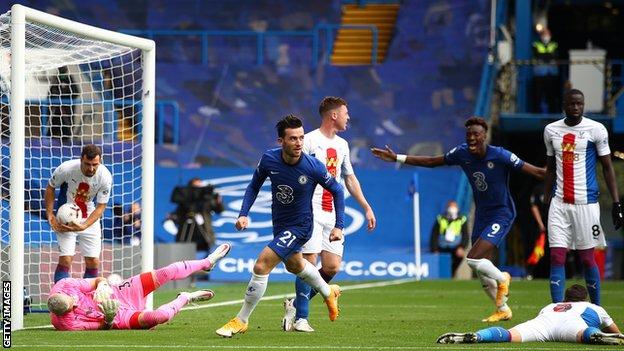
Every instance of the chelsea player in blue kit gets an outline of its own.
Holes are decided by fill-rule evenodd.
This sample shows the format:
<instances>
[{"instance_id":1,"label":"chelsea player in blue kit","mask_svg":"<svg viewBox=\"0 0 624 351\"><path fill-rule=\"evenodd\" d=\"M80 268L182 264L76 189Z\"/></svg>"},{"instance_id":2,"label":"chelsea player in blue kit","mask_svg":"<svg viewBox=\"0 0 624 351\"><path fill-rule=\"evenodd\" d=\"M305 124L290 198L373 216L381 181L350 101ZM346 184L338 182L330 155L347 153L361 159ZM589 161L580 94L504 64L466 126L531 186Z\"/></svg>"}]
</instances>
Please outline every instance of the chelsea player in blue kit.
<instances>
[{"instance_id":1,"label":"chelsea player in blue kit","mask_svg":"<svg viewBox=\"0 0 624 351\"><path fill-rule=\"evenodd\" d=\"M336 214L335 226L330 234L330 241L341 240L343 236L344 218L344 195L342 187L331 175L320 161L313 157L303 153L304 130L300 119L290 114L278 122L276 126L280 148L272 149L265 152L260 161L246 190L236 226L237 230L245 230L249 225L248 213L262 185L267 177L271 179L272 203L272 217L274 238L260 254L253 268L252 277L247 287L243 305L238 315L215 332L222 337L231 337L236 334L243 333L247 330L249 317L266 290L269 274L279 262L283 261L288 271L296 275L313 288L323 297L328 308L330 321L334 321L338 316L338 306L337 301L341 289L336 285L328 285L323 279L314 265L303 258L301 249L311 236L313 221L311 200L317 183L332 193Z\"/></svg>"},{"instance_id":2,"label":"chelsea player in blue kit","mask_svg":"<svg viewBox=\"0 0 624 351\"><path fill-rule=\"evenodd\" d=\"M448 165L459 165L468 178L472 188L475 202L475 220L471 238L472 247L467 256L467 263L479 278L486 293L495 303L497 310L482 321L493 322L512 319L512 312L506 302L511 278L507 272L501 272L489 259L511 228L516 213L514 204L510 194L508 182L511 170L517 170L542 180L546 171L519 159L516 155L501 147L488 145L486 141L488 126L484 118L472 117L465 122L466 132L466 142L452 149L444 155L436 156L419 156L397 155L387 145L385 149L371 148L372 154L385 161L398 162L416 166L433 167Z\"/></svg>"}]
</instances>

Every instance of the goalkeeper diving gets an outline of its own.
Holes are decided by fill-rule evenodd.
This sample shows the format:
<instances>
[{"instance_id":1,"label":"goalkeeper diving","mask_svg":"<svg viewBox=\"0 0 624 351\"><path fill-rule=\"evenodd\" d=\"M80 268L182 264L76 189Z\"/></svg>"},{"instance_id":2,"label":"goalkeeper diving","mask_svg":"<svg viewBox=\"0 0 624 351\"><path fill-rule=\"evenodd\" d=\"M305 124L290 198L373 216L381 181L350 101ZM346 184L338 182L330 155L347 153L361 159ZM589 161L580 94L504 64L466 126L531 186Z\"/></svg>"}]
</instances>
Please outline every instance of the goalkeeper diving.
<instances>
[{"instance_id":1,"label":"goalkeeper diving","mask_svg":"<svg viewBox=\"0 0 624 351\"><path fill-rule=\"evenodd\" d=\"M214 292L210 290L200 290L193 292L182 292L172 301L159 307L155 310L145 310L147 295L170 281L183 279L198 271L211 271L218 261L227 255L231 248L231 244L223 244L207 257L201 260L193 260L176 262L157 270L136 275L118 284L110 285L105 278L65 278L54 284L47 302L52 325L58 330L68 331L108 329L150 329L170 321L180 310L184 306L191 302L207 301L214 296Z\"/></svg>"}]
</instances>

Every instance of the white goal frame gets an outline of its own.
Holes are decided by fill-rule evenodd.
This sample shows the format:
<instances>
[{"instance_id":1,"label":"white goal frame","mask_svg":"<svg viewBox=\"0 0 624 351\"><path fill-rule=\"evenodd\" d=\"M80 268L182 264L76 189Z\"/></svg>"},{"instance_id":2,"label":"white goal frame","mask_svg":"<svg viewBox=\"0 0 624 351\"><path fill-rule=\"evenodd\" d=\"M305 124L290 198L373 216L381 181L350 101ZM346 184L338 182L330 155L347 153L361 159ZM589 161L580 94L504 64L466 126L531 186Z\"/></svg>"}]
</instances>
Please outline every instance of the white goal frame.
<instances>
[{"instance_id":1,"label":"white goal frame","mask_svg":"<svg viewBox=\"0 0 624 351\"><path fill-rule=\"evenodd\" d=\"M99 28L69 20L19 5L12 5L11 10L11 85L10 108L10 223L9 227L10 237L11 312L11 330L23 329L24 249L24 236L25 146L25 30L27 21L37 23L56 28L88 38L112 43L142 50L143 85L142 102L143 107L142 130L143 135L142 146L142 185L141 258L142 272L153 270L153 223L154 201L154 149L155 127L154 115L155 95L155 45L154 41ZM148 299L147 307L152 308L152 295Z\"/></svg>"}]
</instances>

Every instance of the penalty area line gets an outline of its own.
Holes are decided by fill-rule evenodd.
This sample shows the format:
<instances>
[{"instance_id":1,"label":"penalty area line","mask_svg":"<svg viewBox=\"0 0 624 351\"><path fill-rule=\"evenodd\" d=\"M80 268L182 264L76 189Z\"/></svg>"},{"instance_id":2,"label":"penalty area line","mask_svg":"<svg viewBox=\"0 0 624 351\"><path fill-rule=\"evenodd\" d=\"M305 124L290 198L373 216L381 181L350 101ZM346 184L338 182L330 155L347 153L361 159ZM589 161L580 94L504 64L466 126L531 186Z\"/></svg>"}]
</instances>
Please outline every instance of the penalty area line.
<instances>
[{"instance_id":1,"label":"penalty area line","mask_svg":"<svg viewBox=\"0 0 624 351\"><path fill-rule=\"evenodd\" d=\"M418 281L415 279L409 278L407 279L401 279L385 281L366 283L342 286L341 287L341 291L355 290L376 287L381 287L404 284ZM245 301L242 298L237 300L233 300L221 302L190 306L186 306L181 310L193 310L218 307L241 304ZM277 300L296 296L293 292L288 294L281 294L268 296L264 296L261 301ZM21 330L45 329L54 327L50 324L47 325L26 327Z\"/></svg>"}]
</instances>

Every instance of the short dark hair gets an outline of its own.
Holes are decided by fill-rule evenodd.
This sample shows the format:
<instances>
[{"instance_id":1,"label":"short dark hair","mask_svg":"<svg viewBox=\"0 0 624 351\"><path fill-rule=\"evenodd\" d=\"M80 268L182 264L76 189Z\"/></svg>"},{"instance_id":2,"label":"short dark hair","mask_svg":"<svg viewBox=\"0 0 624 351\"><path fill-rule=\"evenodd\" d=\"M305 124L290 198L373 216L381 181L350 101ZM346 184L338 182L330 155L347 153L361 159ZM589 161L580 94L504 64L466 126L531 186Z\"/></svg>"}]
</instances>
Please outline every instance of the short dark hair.
<instances>
[{"instance_id":1,"label":"short dark hair","mask_svg":"<svg viewBox=\"0 0 624 351\"><path fill-rule=\"evenodd\" d=\"M100 156L101 159L102 154L101 149L97 146L93 144L84 145L81 151L81 158L85 157L90 160L94 159L96 156Z\"/></svg>"},{"instance_id":2,"label":"short dark hair","mask_svg":"<svg viewBox=\"0 0 624 351\"><path fill-rule=\"evenodd\" d=\"M474 116L469 118L468 118L465 123L465 127L467 128L473 125L478 125L483 127L486 132L488 131L488 125L484 118Z\"/></svg>"},{"instance_id":3,"label":"short dark hair","mask_svg":"<svg viewBox=\"0 0 624 351\"><path fill-rule=\"evenodd\" d=\"M571 90L567 90L564 94L564 101L566 101L570 96L575 95L580 95L584 97L584 96L583 92L577 89L569 89Z\"/></svg>"},{"instance_id":4,"label":"short dark hair","mask_svg":"<svg viewBox=\"0 0 624 351\"><path fill-rule=\"evenodd\" d=\"M577 302L586 301L587 299L588 293L585 287L576 283L565 290L565 295L564 302Z\"/></svg>"},{"instance_id":5,"label":"short dark hair","mask_svg":"<svg viewBox=\"0 0 624 351\"><path fill-rule=\"evenodd\" d=\"M277 122L276 127L278 133L278 137L283 138L285 135L285 130L288 129L293 129L298 128L303 126L302 120L299 118L291 114L289 114L279 121Z\"/></svg>"},{"instance_id":6,"label":"short dark hair","mask_svg":"<svg viewBox=\"0 0 624 351\"><path fill-rule=\"evenodd\" d=\"M344 105L345 106L347 106L347 101L340 97L328 96L323 98L319 105L319 115L322 116L327 112L334 109Z\"/></svg>"}]
</instances>

